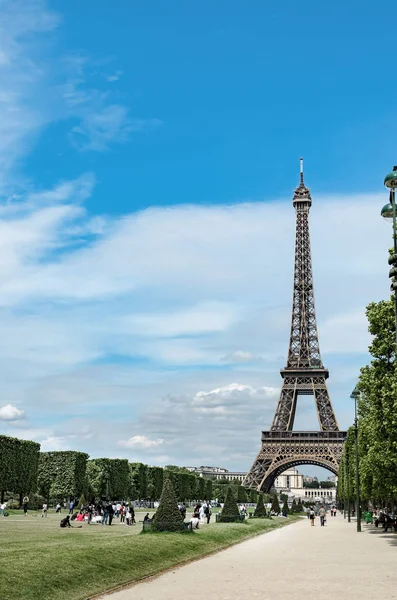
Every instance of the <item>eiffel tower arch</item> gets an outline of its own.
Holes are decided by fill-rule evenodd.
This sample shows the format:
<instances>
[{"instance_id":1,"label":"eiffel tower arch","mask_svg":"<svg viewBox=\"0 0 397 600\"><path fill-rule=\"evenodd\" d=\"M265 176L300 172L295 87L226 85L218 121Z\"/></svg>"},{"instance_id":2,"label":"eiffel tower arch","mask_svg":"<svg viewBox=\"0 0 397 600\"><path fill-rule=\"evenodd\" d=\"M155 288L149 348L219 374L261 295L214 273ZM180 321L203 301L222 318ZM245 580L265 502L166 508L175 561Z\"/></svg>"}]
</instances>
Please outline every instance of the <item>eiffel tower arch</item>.
<instances>
[{"instance_id":1,"label":"eiffel tower arch","mask_svg":"<svg viewBox=\"0 0 397 600\"><path fill-rule=\"evenodd\" d=\"M320 352L315 311L309 224L309 211L312 204L310 190L304 185L303 168L303 159L300 159L300 182L294 193L293 202L296 214L295 255L292 314L288 357L286 367L280 371L283 381L280 396L270 431L262 431L262 447L243 483L244 486L268 492L279 474L291 467L303 464L311 464L323 467L337 475L346 433L339 430L326 383L329 373L323 364ZM315 402L319 424L319 431L293 431L298 395L313 395Z\"/></svg>"}]
</instances>

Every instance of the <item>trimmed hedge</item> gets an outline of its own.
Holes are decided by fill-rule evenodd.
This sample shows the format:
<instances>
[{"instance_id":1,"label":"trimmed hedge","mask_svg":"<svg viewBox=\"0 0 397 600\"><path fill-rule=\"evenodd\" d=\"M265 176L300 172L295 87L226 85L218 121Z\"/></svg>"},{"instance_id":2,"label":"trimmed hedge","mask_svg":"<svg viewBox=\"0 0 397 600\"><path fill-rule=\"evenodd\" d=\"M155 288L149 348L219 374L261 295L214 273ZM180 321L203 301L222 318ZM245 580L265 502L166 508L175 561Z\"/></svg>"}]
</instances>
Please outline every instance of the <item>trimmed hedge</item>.
<instances>
[{"instance_id":1,"label":"trimmed hedge","mask_svg":"<svg viewBox=\"0 0 397 600\"><path fill-rule=\"evenodd\" d=\"M264 506L263 497L263 493L259 493L259 496L257 504L253 516L257 518L266 518L267 514L266 510Z\"/></svg>"},{"instance_id":2,"label":"trimmed hedge","mask_svg":"<svg viewBox=\"0 0 397 600\"><path fill-rule=\"evenodd\" d=\"M131 485L129 464L127 459L119 459L97 458L87 461L87 480L89 496L94 496L97 498L105 498L109 500L126 500L130 495Z\"/></svg>"},{"instance_id":3,"label":"trimmed hedge","mask_svg":"<svg viewBox=\"0 0 397 600\"><path fill-rule=\"evenodd\" d=\"M88 455L84 453L75 451L55 451L51 452L40 453L38 476L38 485L39 493L47 499L62 499L68 497L77 498L83 493L86 486L86 470Z\"/></svg>"},{"instance_id":4,"label":"trimmed hedge","mask_svg":"<svg viewBox=\"0 0 397 600\"><path fill-rule=\"evenodd\" d=\"M182 515L178 508L176 496L173 487L170 477L165 477L164 484L159 506L152 521L152 531L163 532L170 531L168 532L183 531L184 529L184 523Z\"/></svg>"},{"instance_id":5,"label":"trimmed hedge","mask_svg":"<svg viewBox=\"0 0 397 600\"><path fill-rule=\"evenodd\" d=\"M221 513L219 518L219 522L234 522L240 520L240 513L235 499L233 495L232 489L229 487L227 491L225 502Z\"/></svg>"},{"instance_id":6,"label":"trimmed hedge","mask_svg":"<svg viewBox=\"0 0 397 600\"><path fill-rule=\"evenodd\" d=\"M37 484L37 479L39 458L40 444L35 442L0 435L0 490L2 494L6 491L12 491L18 493L20 497L24 494L35 491Z\"/></svg>"}]
</instances>

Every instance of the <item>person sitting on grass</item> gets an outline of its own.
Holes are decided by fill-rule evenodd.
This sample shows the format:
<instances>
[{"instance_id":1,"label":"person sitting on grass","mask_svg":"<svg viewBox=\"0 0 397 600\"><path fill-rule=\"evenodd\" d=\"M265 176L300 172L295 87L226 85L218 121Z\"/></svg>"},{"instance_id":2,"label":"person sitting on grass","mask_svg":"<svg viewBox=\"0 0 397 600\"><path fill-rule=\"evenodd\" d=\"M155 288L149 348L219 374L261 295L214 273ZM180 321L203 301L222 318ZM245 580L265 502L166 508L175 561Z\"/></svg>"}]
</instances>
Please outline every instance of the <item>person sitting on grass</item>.
<instances>
[{"instance_id":1,"label":"person sitting on grass","mask_svg":"<svg viewBox=\"0 0 397 600\"><path fill-rule=\"evenodd\" d=\"M77 519L75 520L80 522L84 521L84 516L82 512L80 511L76 518Z\"/></svg>"},{"instance_id":2,"label":"person sitting on grass","mask_svg":"<svg viewBox=\"0 0 397 600\"><path fill-rule=\"evenodd\" d=\"M71 527L70 520L70 516L68 515L60 521L60 527L62 528Z\"/></svg>"},{"instance_id":3,"label":"person sitting on grass","mask_svg":"<svg viewBox=\"0 0 397 600\"><path fill-rule=\"evenodd\" d=\"M144 518L143 521L144 522L151 521L149 514L150 513L147 513Z\"/></svg>"},{"instance_id":4,"label":"person sitting on grass","mask_svg":"<svg viewBox=\"0 0 397 600\"><path fill-rule=\"evenodd\" d=\"M190 529L198 529L199 527L200 520L198 517L194 516L190 519L189 525Z\"/></svg>"}]
</instances>

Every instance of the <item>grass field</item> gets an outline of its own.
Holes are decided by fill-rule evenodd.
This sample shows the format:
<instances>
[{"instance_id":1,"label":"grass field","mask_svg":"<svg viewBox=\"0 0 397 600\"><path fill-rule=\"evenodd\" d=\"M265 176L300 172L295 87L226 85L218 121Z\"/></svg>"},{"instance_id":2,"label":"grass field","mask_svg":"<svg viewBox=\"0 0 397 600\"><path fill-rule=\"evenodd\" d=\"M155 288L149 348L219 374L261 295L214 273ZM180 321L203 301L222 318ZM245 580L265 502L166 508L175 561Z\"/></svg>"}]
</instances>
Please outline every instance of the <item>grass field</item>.
<instances>
[{"instance_id":1,"label":"grass field","mask_svg":"<svg viewBox=\"0 0 397 600\"><path fill-rule=\"evenodd\" d=\"M32 512L28 517L18 514L10 514L8 518L0 517L0 600L82 600L124 584L128 584L176 565L226 547L244 539L290 523L295 519L250 520L243 524L212 524L205 526L191 534L140 534L143 525L138 522L137 526L126 527L115 520L113 526L90 525L83 524L83 528L63 529L59 527L60 516L52 513L45 519ZM148 511L137 511L137 522Z\"/></svg>"}]
</instances>

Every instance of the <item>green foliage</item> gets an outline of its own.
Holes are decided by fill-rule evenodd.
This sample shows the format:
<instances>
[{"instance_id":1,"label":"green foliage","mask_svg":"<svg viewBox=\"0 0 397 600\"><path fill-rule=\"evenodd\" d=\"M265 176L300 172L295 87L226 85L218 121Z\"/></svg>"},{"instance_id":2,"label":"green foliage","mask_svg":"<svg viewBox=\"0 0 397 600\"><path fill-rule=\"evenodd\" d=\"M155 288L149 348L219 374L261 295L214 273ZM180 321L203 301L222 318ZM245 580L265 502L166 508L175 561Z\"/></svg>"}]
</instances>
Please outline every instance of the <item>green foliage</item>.
<instances>
[{"instance_id":1,"label":"green foliage","mask_svg":"<svg viewBox=\"0 0 397 600\"><path fill-rule=\"evenodd\" d=\"M280 499L283 503L286 500L288 500L288 495L283 493L281 493L280 495Z\"/></svg>"},{"instance_id":2,"label":"green foliage","mask_svg":"<svg viewBox=\"0 0 397 600\"><path fill-rule=\"evenodd\" d=\"M234 495L230 486L227 491L224 506L221 513L219 520L221 522L232 522L238 520L240 515L238 507Z\"/></svg>"},{"instance_id":3,"label":"green foliage","mask_svg":"<svg viewBox=\"0 0 397 600\"><path fill-rule=\"evenodd\" d=\"M395 332L395 305L393 300L369 304L366 312L369 324L369 331L373 337L369 350L372 356L370 364L361 369L358 388L361 393L358 404L359 422L358 432L359 458L361 489L361 496L364 501L369 500L381 505L394 504L397 497L397 370ZM355 496L356 475L355 470L355 431L351 427L345 444L339 471L337 495L340 502L352 501Z\"/></svg>"},{"instance_id":4,"label":"green foliage","mask_svg":"<svg viewBox=\"0 0 397 600\"><path fill-rule=\"evenodd\" d=\"M282 509L282 513L287 514L289 514L290 511L289 510L288 504L287 500L284 500L283 508Z\"/></svg>"},{"instance_id":5,"label":"green foliage","mask_svg":"<svg viewBox=\"0 0 397 600\"><path fill-rule=\"evenodd\" d=\"M263 493L259 493L259 496L257 504L254 513L254 517L259 518L263 518L267 517L267 513L264 506L263 497Z\"/></svg>"},{"instance_id":6,"label":"green foliage","mask_svg":"<svg viewBox=\"0 0 397 600\"><path fill-rule=\"evenodd\" d=\"M303 507L301 499L299 498L297 505L296 511L297 513L301 513L303 511Z\"/></svg>"},{"instance_id":7,"label":"green foliage","mask_svg":"<svg viewBox=\"0 0 397 600\"><path fill-rule=\"evenodd\" d=\"M237 488L237 502L240 503L246 503L247 501L247 494L245 489L243 486L239 485Z\"/></svg>"},{"instance_id":8,"label":"green foliage","mask_svg":"<svg viewBox=\"0 0 397 600\"><path fill-rule=\"evenodd\" d=\"M79 496L83 491L86 484L85 478L88 455L84 453L72 451L59 451L57 452L50 452L40 453L38 477L38 483L39 493L47 499L62 499L69 496L75 498Z\"/></svg>"},{"instance_id":9,"label":"green foliage","mask_svg":"<svg viewBox=\"0 0 397 600\"><path fill-rule=\"evenodd\" d=\"M257 503L258 499L258 493L256 489L251 489L249 493L250 493L250 501L253 503Z\"/></svg>"},{"instance_id":10,"label":"green foliage","mask_svg":"<svg viewBox=\"0 0 397 600\"><path fill-rule=\"evenodd\" d=\"M273 511L276 515L280 513L280 507L277 495L275 494L272 499L272 502L271 511Z\"/></svg>"},{"instance_id":11,"label":"green foliage","mask_svg":"<svg viewBox=\"0 0 397 600\"><path fill-rule=\"evenodd\" d=\"M81 506L83 506L85 507L87 503L87 501L83 493L80 497L80 498L76 507L79 511L81 508Z\"/></svg>"},{"instance_id":12,"label":"green foliage","mask_svg":"<svg viewBox=\"0 0 397 600\"><path fill-rule=\"evenodd\" d=\"M213 484L212 480L208 479L206 479L205 482L205 498L208 502L209 501L213 499Z\"/></svg>"},{"instance_id":13,"label":"green foliage","mask_svg":"<svg viewBox=\"0 0 397 600\"><path fill-rule=\"evenodd\" d=\"M291 510L290 508L292 514L293 514L297 512L297 504L295 500L294 498L291 506Z\"/></svg>"},{"instance_id":14,"label":"green foliage","mask_svg":"<svg viewBox=\"0 0 397 600\"><path fill-rule=\"evenodd\" d=\"M162 532L169 531L167 532L184 531L183 518L178 508L176 497L172 484L171 479L168 475L164 480L163 490L158 508L152 522L152 529L155 531Z\"/></svg>"},{"instance_id":15,"label":"green foliage","mask_svg":"<svg viewBox=\"0 0 397 600\"><path fill-rule=\"evenodd\" d=\"M35 489L37 485L37 477L40 446L37 442L22 440L6 436L0 436L0 491L12 491L21 495Z\"/></svg>"},{"instance_id":16,"label":"green foliage","mask_svg":"<svg viewBox=\"0 0 397 600\"><path fill-rule=\"evenodd\" d=\"M138 499L144 499L148 498L148 466L142 463L129 463L130 475L131 480L130 483L131 497L133 500Z\"/></svg>"},{"instance_id":17,"label":"green foliage","mask_svg":"<svg viewBox=\"0 0 397 600\"><path fill-rule=\"evenodd\" d=\"M147 496L152 500L158 500L161 496L162 491L163 487L163 478L164 472L161 467L147 467Z\"/></svg>"},{"instance_id":18,"label":"green foliage","mask_svg":"<svg viewBox=\"0 0 397 600\"><path fill-rule=\"evenodd\" d=\"M124 500L128 498L130 494L130 488L131 484L130 477L130 469L127 459L119 459L97 458L88 461L87 466L87 477L89 494L97 499L118 500Z\"/></svg>"}]
</instances>

